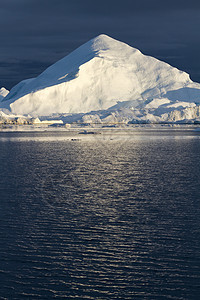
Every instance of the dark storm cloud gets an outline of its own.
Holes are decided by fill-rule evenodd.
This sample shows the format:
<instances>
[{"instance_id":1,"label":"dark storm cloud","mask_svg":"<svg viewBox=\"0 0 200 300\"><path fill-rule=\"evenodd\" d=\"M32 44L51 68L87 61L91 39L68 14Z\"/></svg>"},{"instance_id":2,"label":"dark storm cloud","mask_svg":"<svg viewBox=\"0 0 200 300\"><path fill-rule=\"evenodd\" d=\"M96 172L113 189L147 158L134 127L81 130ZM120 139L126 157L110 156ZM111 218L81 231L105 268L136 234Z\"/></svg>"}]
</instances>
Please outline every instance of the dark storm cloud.
<instances>
[{"instance_id":1,"label":"dark storm cloud","mask_svg":"<svg viewBox=\"0 0 200 300\"><path fill-rule=\"evenodd\" d=\"M66 55L80 45L95 36L101 33L105 33L115 38L123 41L141 50L146 54L155 56L189 72L195 80L200 80L200 44L199 39L200 17L200 1L187 1L171 0L165 1L151 0L142 0L138 1L130 0L119 1L115 0L101 0L100 2L89 0L0 0L0 35L1 39L0 56L0 75L1 80L0 85L4 85L9 88L21 80L30 77L35 76L45 69L49 65Z\"/></svg>"},{"instance_id":2,"label":"dark storm cloud","mask_svg":"<svg viewBox=\"0 0 200 300\"><path fill-rule=\"evenodd\" d=\"M92 14L100 14L109 12L118 14L125 13L125 14L130 13L130 9L137 11L159 11L168 10L193 9L200 8L200 2L197 0L188 1L178 0L170 0L166 1L156 0L141 0L137 1L131 0L125 0L121 1L113 0L104 0L100 1L88 0L56 0L29 0L25 1L23 0L19 0L18 3L26 4L32 11L36 11L40 10L40 12L45 13L48 9L48 12L61 12L66 13L67 11L71 13L77 12L83 13ZM17 1L11 0L7 1L13 3Z\"/></svg>"}]
</instances>

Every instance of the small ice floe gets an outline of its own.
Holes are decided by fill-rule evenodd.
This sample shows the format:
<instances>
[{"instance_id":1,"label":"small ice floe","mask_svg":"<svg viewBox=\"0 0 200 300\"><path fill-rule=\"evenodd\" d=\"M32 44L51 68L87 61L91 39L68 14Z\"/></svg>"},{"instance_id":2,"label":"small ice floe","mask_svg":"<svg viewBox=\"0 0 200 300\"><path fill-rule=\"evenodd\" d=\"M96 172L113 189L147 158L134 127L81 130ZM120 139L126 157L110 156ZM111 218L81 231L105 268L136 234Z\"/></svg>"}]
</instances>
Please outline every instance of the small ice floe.
<instances>
[{"instance_id":1,"label":"small ice floe","mask_svg":"<svg viewBox=\"0 0 200 300\"><path fill-rule=\"evenodd\" d=\"M79 134L102 134L100 132L92 131L82 130L84 131L79 132Z\"/></svg>"}]
</instances>

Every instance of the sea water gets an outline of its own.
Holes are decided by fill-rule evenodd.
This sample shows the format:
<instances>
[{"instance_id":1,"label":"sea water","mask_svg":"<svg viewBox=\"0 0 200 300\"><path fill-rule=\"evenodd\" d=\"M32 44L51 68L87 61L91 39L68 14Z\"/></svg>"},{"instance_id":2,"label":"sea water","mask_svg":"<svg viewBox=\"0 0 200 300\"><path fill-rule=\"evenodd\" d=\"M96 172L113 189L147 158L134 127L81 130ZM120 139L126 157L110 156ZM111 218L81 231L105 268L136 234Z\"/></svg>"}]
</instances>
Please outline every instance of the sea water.
<instances>
[{"instance_id":1,"label":"sea water","mask_svg":"<svg viewBox=\"0 0 200 300\"><path fill-rule=\"evenodd\" d=\"M0 132L0 299L169 299L199 299L200 291L199 285L200 281L200 132L191 130L163 130L159 131L143 130L117 133L110 132L97 135L74 135L64 132Z\"/></svg>"}]
</instances>

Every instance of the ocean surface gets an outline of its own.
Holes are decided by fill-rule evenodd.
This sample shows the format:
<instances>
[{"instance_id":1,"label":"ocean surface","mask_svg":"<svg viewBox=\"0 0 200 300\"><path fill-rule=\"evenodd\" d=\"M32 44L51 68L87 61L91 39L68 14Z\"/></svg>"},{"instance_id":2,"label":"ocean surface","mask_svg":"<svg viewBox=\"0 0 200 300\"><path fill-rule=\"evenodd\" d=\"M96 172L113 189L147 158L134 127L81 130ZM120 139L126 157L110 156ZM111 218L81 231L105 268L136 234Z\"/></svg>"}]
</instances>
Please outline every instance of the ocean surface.
<instances>
[{"instance_id":1,"label":"ocean surface","mask_svg":"<svg viewBox=\"0 0 200 300\"><path fill-rule=\"evenodd\" d=\"M149 130L117 132L110 132L94 135L83 135L65 132L0 132L0 299L123 299L182 299L187 300L200 299L200 130Z\"/></svg>"}]
</instances>

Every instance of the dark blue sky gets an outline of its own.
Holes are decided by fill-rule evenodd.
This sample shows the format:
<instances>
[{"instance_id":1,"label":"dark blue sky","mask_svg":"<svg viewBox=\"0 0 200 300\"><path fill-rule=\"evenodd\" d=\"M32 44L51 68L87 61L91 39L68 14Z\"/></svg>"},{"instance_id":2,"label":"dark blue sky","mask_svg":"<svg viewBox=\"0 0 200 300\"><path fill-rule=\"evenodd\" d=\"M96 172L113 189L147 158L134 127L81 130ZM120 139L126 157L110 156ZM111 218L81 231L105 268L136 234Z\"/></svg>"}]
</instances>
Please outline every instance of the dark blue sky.
<instances>
[{"instance_id":1,"label":"dark blue sky","mask_svg":"<svg viewBox=\"0 0 200 300\"><path fill-rule=\"evenodd\" d=\"M102 0L98 1L92 0L0 0L0 87L4 86L9 89L18 82L24 79L37 76L47 67L66 55L85 42L101 33L105 33L130 45L140 49L143 53L154 56L188 72L193 80L200 82L200 0L170 0L166 1L160 0L114 0Z\"/></svg>"}]
</instances>

